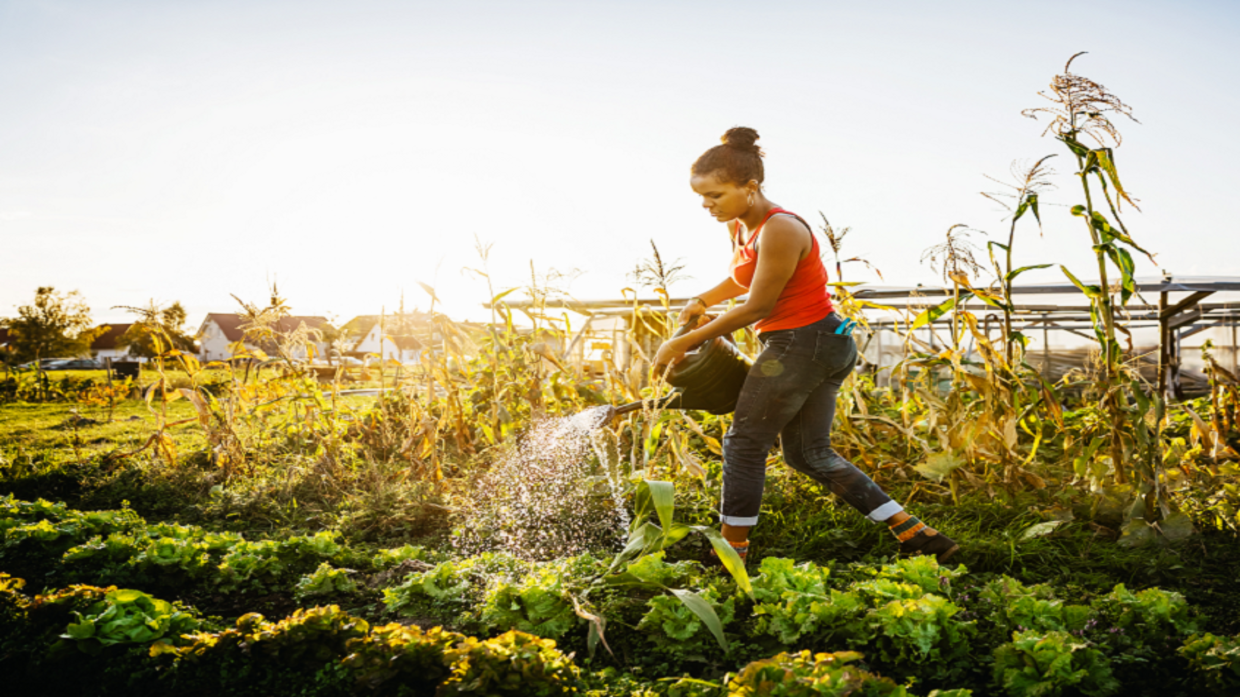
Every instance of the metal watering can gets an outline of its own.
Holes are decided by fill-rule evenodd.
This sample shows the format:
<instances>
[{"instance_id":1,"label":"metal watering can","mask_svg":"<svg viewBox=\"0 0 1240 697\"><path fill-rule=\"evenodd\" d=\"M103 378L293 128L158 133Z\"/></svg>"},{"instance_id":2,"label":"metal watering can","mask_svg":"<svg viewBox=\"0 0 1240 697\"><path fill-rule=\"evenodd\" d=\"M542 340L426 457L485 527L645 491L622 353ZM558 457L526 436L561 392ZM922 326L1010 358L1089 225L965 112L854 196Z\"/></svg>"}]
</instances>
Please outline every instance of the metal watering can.
<instances>
[{"instance_id":1,"label":"metal watering can","mask_svg":"<svg viewBox=\"0 0 1240 697\"><path fill-rule=\"evenodd\" d=\"M653 400L654 407L705 411L718 415L734 412L743 385L753 362L741 352L729 335L711 339L686 353L684 359L672 367L666 379L673 389L669 395ZM602 423L613 417L641 409L646 402L639 401L607 409L598 422ZM690 325L683 325L673 336L679 337L691 330Z\"/></svg>"}]
</instances>

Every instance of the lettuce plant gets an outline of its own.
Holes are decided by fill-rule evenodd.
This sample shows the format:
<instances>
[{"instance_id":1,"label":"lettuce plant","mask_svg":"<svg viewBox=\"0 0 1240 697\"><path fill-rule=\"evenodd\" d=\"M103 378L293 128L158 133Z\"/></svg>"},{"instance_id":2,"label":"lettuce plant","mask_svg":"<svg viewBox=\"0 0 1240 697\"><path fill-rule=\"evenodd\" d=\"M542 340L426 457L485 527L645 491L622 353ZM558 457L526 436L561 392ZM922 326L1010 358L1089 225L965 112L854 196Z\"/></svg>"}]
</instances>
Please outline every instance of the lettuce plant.
<instances>
[{"instance_id":1,"label":"lettuce plant","mask_svg":"<svg viewBox=\"0 0 1240 697\"><path fill-rule=\"evenodd\" d=\"M1116 693L1121 686L1113 676L1110 662L1104 654L1081 639L1065 632L1055 631L1045 632L1026 631L1014 633L1012 641L995 649L994 680L1010 697L1056 697L1060 695L1079 694L1088 697L1105 697Z\"/></svg>"},{"instance_id":2,"label":"lettuce plant","mask_svg":"<svg viewBox=\"0 0 1240 697\"><path fill-rule=\"evenodd\" d=\"M838 632L843 628L851 627L865 610L865 606L859 595L827 589L828 569L809 563L795 565L793 560L769 557L762 560L760 568L761 574L753 580L754 593L757 600L753 612L758 619L754 626L755 633L773 635L786 645L794 645L804 637Z\"/></svg>"},{"instance_id":3,"label":"lettuce plant","mask_svg":"<svg viewBox=\"0 0 1240 697\"><path fill-rule=\"evenodd\" d=\"M69 624L61 638L74 642L85 653L97 653L105 647L117 644L150 643L168 636L175 638L196 628L198 623L191 615L177 609L169 602L155 598L136 590L112 590L100 601L94 604L84 613L74 613L79 621Z\"/></svg>"},{"instance_id":4,"label":"lettuce plant","mask_svg":"<svg viewBox=\"0 0 1240 697\"><path fill-rule=\"evenodd\" d=\"M806 697L856 695L868 697L906 697L909 693L905 688L888 679L873 674L853 664L862 658L862 654L848 651L812 654L809 650L794 654L781 653L771 658L750 663L729 681L727 694L731 697Z\"/></svg>"},{"instance_id":5,"label":"lettuce plant","mask_svg":"<svg viewBox=\"0 0 1240 697\"><path fill-rule=\"evenodd\" d=\"M661 651L678 656L697 656L708 655L715 643L714 633L705 623L704 618L680 597L673 595L657 595L646 603L649 609L636 627L646 632L649 640ZM727 627L735 618L735 597L731 593L726 595L713 587L708 587L696 595L710 607L718 621L720 629Z\"/></svg>"},{"instance_id":6,"label":"lettuce plant","mask_svg":"<svg viewBox=\"0 0 1240 697\"><path fill-rule=\"evenodd\" d=\"M859 573L872 576L876 579L884 579L917 586L925 593L932 593L949 598L953 595L952 581L968 573L963 564L955 568L940 566L936 558L928 555L924 555L899 560L895 563L876 567L868 566L860 568Z\"/></svg>"},{"instance_id":7,"label":"lettuce plant","mask_svg":"<svg viewBox=\"0 0 1240 697\"><path fill-rule=\"evenodd\" d=\"M570 657L557 650L555 641L515 631L511 631L492 639L480 640L469 636L445 653L445 660L451 664L451 675L441 686L436 694L445 697L469 694L482 694L500 697L540 697L575 693L580 680L580 672Z\"/></svg>"},{"instance_id":8,"label":"lettuce plant","mask_svg":"<svg viewBox=\"0 0 1240 697\"><path fill-rule=\"evenodd\" d=\"M555 562L538 564L526 575L513 582L496 582L487 592L481 609L481 622L487 628L493 630L518 630L546 638L558 639L581 622L569 596L588 575L601 575L605 568L602 562L587 554Z\"/></svg>"},{"instance_id":9,"label":"lettuce plant","mask_svg":"<svg viewBox=\"0 0 1240 697\"><path fill-rule=\"evenodd\" d=\"M1188 662L1189 669L1199 683L1212 690L1212 694L1223 695L1232 695L1240 693L1240 636L1221 637L1210 634L1192 636L1176 653Z\"/></svg>"},{"instance_id":10,"label":"lettuce plant","mask_svg":"<svg viewBox=\"0 0 1240 697\"><path fill-rule=\"evenodd\" d=\"M463 635L436 627L425 631L418 627L393 623L373 628L368 636L351 640L348 644L349 654L342 664L355 674L359 682L372 689L388 681L397 680L402 685L431 694L435 688L449 673L449 665L445 660L446 651L464 640Z\"/></svg>"},{"instance_id":11,"label":"lettuce plant","mask_svg":"<svg viewBox=\"0 0 1240 697\"><path fill-rule=\"evenodd\" d=\"M301 600L318 595L329 595L337 593L350 593L357 590L357 584L349 577L353 570L333 568L328 562L323 562L313 573L305 575L297 582L294 591L295 597Z\"/></svg>"}]
</instances>

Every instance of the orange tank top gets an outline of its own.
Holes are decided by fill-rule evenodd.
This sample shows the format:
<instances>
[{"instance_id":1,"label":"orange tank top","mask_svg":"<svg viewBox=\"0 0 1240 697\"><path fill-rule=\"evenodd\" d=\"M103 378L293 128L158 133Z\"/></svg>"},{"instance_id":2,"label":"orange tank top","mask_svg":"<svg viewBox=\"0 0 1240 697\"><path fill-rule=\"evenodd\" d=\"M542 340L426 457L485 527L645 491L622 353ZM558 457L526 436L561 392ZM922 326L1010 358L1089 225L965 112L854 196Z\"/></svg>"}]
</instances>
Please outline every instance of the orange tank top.
<instances>
[{"instance_id":1,"label":"orange tank top","mask_svg":"<svg viewBox=\"0 0 1240 697\"><path fill-rule=\"evenodd\" d=\"M755 329L759 332L798 328L817 322L834 310L827 287L828 276L819 254L819 245L811 230L812 247L809 254L801 260L779 296L770 315L756 323ZM789 214L810 228L800 216L780 208L773 208L752 233L745 245L736 245L730 267L731 277L739 285L747 289L751 286L757 263L757 240L764 225L774 214Z\"/></svg>"}]
</instances>

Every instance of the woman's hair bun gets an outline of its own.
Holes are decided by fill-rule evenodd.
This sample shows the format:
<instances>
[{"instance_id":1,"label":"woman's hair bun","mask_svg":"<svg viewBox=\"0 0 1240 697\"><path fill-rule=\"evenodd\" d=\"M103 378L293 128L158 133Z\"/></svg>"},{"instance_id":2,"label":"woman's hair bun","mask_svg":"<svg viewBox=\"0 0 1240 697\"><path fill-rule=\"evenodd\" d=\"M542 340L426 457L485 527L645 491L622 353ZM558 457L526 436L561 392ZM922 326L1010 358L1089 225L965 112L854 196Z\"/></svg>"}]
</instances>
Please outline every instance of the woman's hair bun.
<instances>
[{"instance_id":1,"label":"woman's hair bun","mask_svg":"<svg viewBox=\"0 0 1240 697\"><path fill-rule=\"evenodd\" d=\"M720 180L742 185L754 180L761 184L764 180L763 152L756 143L759 137L755 129L744 127L735 127L728 130L722 138L722 144L710 148L694 162L690 172L697 176L716 174Z\"/></svg>"},{"instance_id":2,"label":"woman's hair bun","mask_svg":"<svg viewBox=\"0 0 1240 697\"><path fill-rule=\"evenodd\" d=\"M756 145L759 135L757 131L751 128L745 127L733 127L726 132L721 139L723 143L732 148L743 151L754 152L760 155L763 154L760 148Z\"/></svg>"}]
</instances>

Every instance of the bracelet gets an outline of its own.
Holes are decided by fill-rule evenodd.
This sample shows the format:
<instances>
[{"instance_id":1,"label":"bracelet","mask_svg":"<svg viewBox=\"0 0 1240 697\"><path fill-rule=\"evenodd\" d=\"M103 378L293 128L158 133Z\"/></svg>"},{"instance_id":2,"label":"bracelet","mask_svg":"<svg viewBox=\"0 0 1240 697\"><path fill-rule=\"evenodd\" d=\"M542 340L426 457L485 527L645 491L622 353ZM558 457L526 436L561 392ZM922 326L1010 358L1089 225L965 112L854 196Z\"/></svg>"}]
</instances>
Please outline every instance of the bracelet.
<instances>
[{"instance_id":1,"label":"bracelet","mask_svg":"<svg viewBox=\"0 0 1240 697\"><path fill-rule=\"evenodd\" d=\"M687 307L689 303L696 301L702 305L704 309L708 309L709 305L700 297L695 296L689 300L685 307Z\"/></svg>"}]
</instances>

